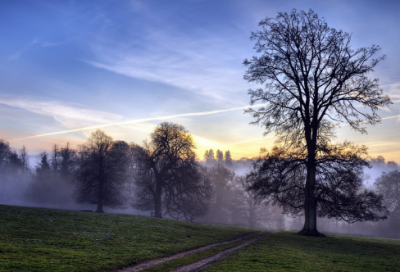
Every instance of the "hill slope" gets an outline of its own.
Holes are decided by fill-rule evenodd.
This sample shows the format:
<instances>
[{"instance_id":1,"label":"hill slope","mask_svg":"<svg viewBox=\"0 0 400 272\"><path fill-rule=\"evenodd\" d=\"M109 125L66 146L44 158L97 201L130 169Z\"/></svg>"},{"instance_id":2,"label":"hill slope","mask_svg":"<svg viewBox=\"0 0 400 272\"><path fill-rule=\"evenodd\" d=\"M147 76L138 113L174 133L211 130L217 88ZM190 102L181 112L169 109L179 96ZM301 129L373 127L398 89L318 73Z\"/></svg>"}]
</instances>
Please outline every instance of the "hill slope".
<instances>
[{"instance_id":1,"label":"hill slope","mask_svg":"<svg viewBox=\"0 0 400 272\"><path fill-rule=\"evenodd\" d=\"M101 214L71 211L9 206L0 205L0 223L2 227L0 234L0 271L110 271L127 266L131 266L146 260L167 256L204 245L233 239L254 231L249 228L199 224L139 216L111 214Z\"/></svg>"}]
</instances>

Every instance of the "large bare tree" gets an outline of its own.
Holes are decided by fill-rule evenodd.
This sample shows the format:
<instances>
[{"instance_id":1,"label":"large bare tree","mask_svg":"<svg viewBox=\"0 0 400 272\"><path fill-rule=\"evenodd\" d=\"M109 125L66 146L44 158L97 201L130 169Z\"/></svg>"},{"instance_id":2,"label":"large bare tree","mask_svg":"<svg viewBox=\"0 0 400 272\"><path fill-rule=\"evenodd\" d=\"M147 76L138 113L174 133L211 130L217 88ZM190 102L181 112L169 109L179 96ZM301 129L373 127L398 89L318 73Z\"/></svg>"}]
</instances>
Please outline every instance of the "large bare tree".
<instances>
[{"instance_id":1,"label":"large bare tree","mask_svg":"<svg viewBox=\"0 0 400 272\"><path fill-rule=\"evenodd\" d=\"M265 126L265 134L275 132L279 137L278 141L289 146L304 146L306 153L306 182L304 190L304 204L305 222L301 235L319 235L317 227L316 172L318 152L323 152L332 134L332 127L345 122L353 129L362 133L367 133L364 124L376 124L381 120L377 113L379 109L391 103L390 98L382 94L377 80L366 77L385 56L373 57L379 50L378 46L365 47L354 50L351 46L351 34L328 27L326 22L311 10L307 12L294 10L290 13L278 13L277 18L266 18L259 23L261 30L251 33L251 39L256 41L254 49L261 54L243 62L248 67L244 78L250 82L265 84L263 89L249 90L252 105L257 102L265 103L265 106L247 111L256 119L251 123Z\"/></svg>"}]
</instances>

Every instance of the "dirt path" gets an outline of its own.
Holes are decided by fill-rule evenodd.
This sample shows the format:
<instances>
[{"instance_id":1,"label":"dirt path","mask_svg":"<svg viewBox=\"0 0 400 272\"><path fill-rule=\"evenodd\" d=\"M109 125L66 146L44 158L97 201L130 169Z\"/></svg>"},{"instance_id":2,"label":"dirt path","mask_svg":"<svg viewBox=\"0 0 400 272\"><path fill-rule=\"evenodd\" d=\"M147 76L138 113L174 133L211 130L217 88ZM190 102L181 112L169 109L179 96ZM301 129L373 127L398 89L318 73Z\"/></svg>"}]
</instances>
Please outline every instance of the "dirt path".
<instances>
[{"instance_id":1,"label":"dirt path","mask_svg":"<svg viewBox=\"0 0 400 272\"><path fill-rule=\"evenodd\" d=\"M116 271L120 272L134 272L149 268L150 267L172 260L179 258L185 257L189 255L209 249L217 246L231 243L246 239L246 238L255 234L259 232L255 232L250 234L249 234L237 239L229 241L212 244L208 245L195 249L194 249L179 253L166 257L151 260L140 263L135 266L126 268L119 270Z\"/></svg>"},{"instance_id":2,"label":"dirt path","mask_svg":"<svg viewBox=\"0 0 400 272\"><path fill-rule=\"evenodd\" d=\"M267 234L261 236L243 243L239 245L222 251L214 255L184 266L179 267L173 270L170 271L172 272L196 272L216 262L232 253L237 250L253 243L257 241L258 241L266 236L271 233L267 233Z\"/></svg>"}]
</instances>

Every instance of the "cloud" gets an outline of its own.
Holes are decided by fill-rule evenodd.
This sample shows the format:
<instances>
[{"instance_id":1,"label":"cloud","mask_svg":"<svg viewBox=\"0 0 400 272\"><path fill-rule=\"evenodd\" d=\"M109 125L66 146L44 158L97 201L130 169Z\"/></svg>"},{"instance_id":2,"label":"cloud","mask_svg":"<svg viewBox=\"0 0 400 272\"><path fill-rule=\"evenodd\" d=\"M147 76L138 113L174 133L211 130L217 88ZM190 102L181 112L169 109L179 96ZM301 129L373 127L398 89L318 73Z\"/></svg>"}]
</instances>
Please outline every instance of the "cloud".
<instances>
[{"instance_id":1,"label":"cloud","mask_svg":"<svg viewBox=\"0 0 400 272\"><path fill-rule=\"evenodd\" d=\"M8 60L16 60L20 58L23 54L31 49L35 46L46 47L52 47L62 45L68 42L68 41L53 43L55 42L50 42L42 41L36 38L25 46L23 49L19 50L9 57Z\"/></svg>"},{"instance_id":2,"label":"cloud","mask_svg":"<svg viewBox=\"0 0 400 272\"><path fill-rule=\"evenodd\" d=\"M192 33L186 35L185 30L169 25L159 27L156 23L147 25L144 22L141 30L136 30L132 33L127 33L124 37L116 36L113 31L100 31L93 37L88 45L92 50L94 58L81 60L92 66L126 76L165 84L221 101L228 102L232 105L232 95L243 94L249 86L243 79L244 68L241 64L244 58L243 53L248 54L239 46L233 46L235 37L224 38L217 32L206 31L200 27L191 29ZM252 48L248 48L250 54Z\"/></svg>"},{"instance_id":3,"label":"cloud","mask_svg":"<svg viewBox=\"0 0 400 272\"><path fill-rule=\"evenodd\" d=\"M242 106L244 107L239 107L199 112L187 113L155 117L139 119L122 121L116 122L110 122L105 124L95 125L79 128L66 130L36 135L32 136L8 140L11 141L26 139L37 138L46 136L64 134L73 132L84 131L102 128L114 126L121 126L131 124L148 122L158 120L162 120L175 118L189 116L198 116L215 114L220 113L237 110L241 110L245 109L250 108L250 106ZM85 114L96 113L104 113L102 112L96 111L78 110L76 116L84 118ZM47 115L49 108L51 112L52 106L48 108L44 113L42 108L38 109L36 105L35 107L31 108L33 112L50 116L55 116L53 115ZM258 104L251 106L251 108L261 107L267 104ZM57 106L56 109L60 109ZM88 115L86 118L90 118ZM21 103L24 105L26 103Z\"/></svg>"},{"instance_id":4,"label":"cloud","mask_svg":"<svg viewBox=\"0 0 400 272\"><path fill-rule=\"evenodd\" d=\"M124 121L126 119L119 115L102 111L87 109L81 107L69 105L60 101L42 100L32 98L2 95L0 98L0 103L9 106L19 108L38 114L52 117L67 127L70 128L80 124L83 122L98 123L111 123Z\"/></svg>"}]
</instances>

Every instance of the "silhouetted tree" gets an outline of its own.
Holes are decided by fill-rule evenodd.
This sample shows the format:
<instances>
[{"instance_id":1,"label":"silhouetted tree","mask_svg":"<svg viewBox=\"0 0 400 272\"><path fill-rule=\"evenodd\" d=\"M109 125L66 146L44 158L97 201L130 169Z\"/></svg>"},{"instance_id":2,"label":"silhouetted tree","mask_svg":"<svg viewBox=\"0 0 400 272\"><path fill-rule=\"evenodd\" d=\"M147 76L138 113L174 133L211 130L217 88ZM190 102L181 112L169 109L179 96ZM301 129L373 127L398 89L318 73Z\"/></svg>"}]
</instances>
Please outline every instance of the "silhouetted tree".
<instances>
[{"instance_id":1,"label":"silhouetted tree","mask_svg":"<svg viewBox=\"0 0 400 272\"><path fill-rule=\"evenodd\" d=\"M28 163L27 154L24 146L18 153L10 148L9 143L5 141L0 139L0 182L6 182L12 178L19 179L22 177L20 175L25 173L28 169Z\"/></svg>"},{"instance_id":2,"label":"silhouetted tree","mask_svg":"<svg viewBox=\"0 0 400 272\"><path fill-rule=\"evenodd\" d=\"M61 148L60 153L61 160L60 165L60 173L61 177L66 179L68 180L72 180L75 172L77 170L78 162L78 158L76 150L70 148L70 146L68 142L66 146L67 147Z\"/></svg>"},{"instance_id":3,"label":"silhouetted tree","mask_svg":"<svg viewBox=\"0 0 400 272\"><path fill-rule=\"evenodd\" d=\"M0 139L0 202L3 204L21 204L20 198L23 198L24 194L27 185L31 180L32 176L30 170L28 166L28 159L26 149L24 146L21 150L17 151L10 149L9 143L5 141Z\"/></svg>"},{"instance_id":4,"label":"silhouetted tree","mask_svg":"<svg viewBox=\"0 0 400 272\"><path fill-rule=\"evenodd\" d=\"M162 218L163 212L175 218L185 217L188 220L192 220L196 217L202 216L207 211L207 197L208 193L207 184L199 171L199 165L195 162L194 143L192 137L184 127L178 124L167 122L163 122L155 128L154 132L150 136L150 142L145 142L143 148L136 146L135 150L137 161L135 164L136 172L137 196L135 207L144 210L149 210L154 209L154 216Z\"/></svg>"},{"instance_id":5,"label":"silhouetted tree","mask_svg":"<svg viewBox=\"0 0 400 272\"><path fill-rule=\"evenodd\" d=\"M209 149L211 150L206 150L204 157L207 166L211 166L215 164L216 163L216 159L215 158L213 149Z\"/></svg>"},{"instance_id":6,"label":"silhouetted tree","mask_svg":"<svg viewBox=\"0 0 400 272\"><path fill-rule=\"evenodd\" d=\"M365 146L356 146L346 142L342 144L325 146L324 152L318 152L315 161L316 184L314 188L314 195L316 206L316 212L319 217L333 218L351 223L358 221L377 221L386 218L387 210L382 201L382 197L369 190L362 190L363 172L363 167L370 167ZM297 148L286 149L281 147L274 147L271 153L265 152L253 165L253 169L247 177L249 189L258 195L282 207L284 212L295 215L304 214L304 204L306 200L307 188L308 155L305 147L301 149Z\"/></svg>"},{"instance_id":7,"label":"silhouetted tree","mask_svg":"<svg viewBox=\"0 0 400 272\"><path fill-rule=\"evenodd\" d=\"M351 35L345 32L328 27L327 23L311 10L307 12L293 10L290 14L280 12L276 18L267 18L258 23L263 29L251 34L251 39L256 40L255 49L262 56L255 56L250 60L245 59L244 63L248 68L244 77L247 81L264 84L265 89L249 90L252 105L257 102L268 104L257 109L252 108L246 111L256 119L252 124L259 124L265 127L265 135L273 131L279 136L279 142L292 146L304 146L306 183L304 189L304 201L301 208L306 216L304 226L300 234L307 235L319 235L317 228L317 204L316 191L321 181L317 177L317 153L323 152L327 142L332 135L332 127L338 122L346 122L353 129L362 133L367 131L361 124L375 124L381 122L377 112L381 107L391 104L389 97L383 95L378 83L378 79L370 79L366 76L384 57L371 58L379 50L378 46L353 50L350 45ZM359 110L358 106L363 106L366 110Z\"/></svg>"},{"instance_id":8,"label":"silhouetted tree","mask_svg":"<svg viewBox=\"0 0 400 272\"><path fill-rule=\"evenodd\" d=\"M218 163L222 163L224 160L223 156L223 152L218 149L216 153L216 158L217 156L216 160L217 158Z\"/></svg>"},{"instance_id":9,"label":"silhouetted tree","mask_svg":"<svg viewBox=\"0 0 400 272\"><path fill-rule=\"evenodd\" d=\"M128 177L127 166L128 161L127 156L127 144L120 141L114 142L112 138L100 130L93 132L86 143L82 145L79 151L79 167L76 174L77 185L76 194L76 199L78 203L97 204L96 212L103 212L103 207L106 206L113 208L123 208L126 202L122 190Z\"/></svg>"},{"instance_id":10,"label":"silhouetted tree","mask_svg":"<svg viewBox=\"0 0 400 272\"><path fill-rule=\"evenodd\" d=\"M59 155L60 149L54 144L50 157L47 152L42 152L38 157L39 161L35 169L35 173L25 193L26 199L34 203L47 206L46 205L66 207L73 203L72 198L74 184L66 182L59 174Z\"/></svg>"},{"instance_id":11,"label":"silhouetted tree","mask_svg":"<svg viewBox=\"0 0 400 272\"><path fill-rule=\"evenodd\" d=\"M225 166L229 168L232 168L233 167L233 163L231 162L233 161L231 155L230 150L229 150L225 152Z\"/></svg>"},{"instance_id":12,"label":"silhouetted tree","mask_svg":"<svg viewBox=\"0 0 400 272\"><path fill-rule=\"evenodd\" d=\"M23 171L25 174L28 170L29 172L29 159L27 151L25 146L24 145L20 151L19 150L19 155L21 163L22 163Z\"/></svg>"},{"instance_id":13,"label":"silhouetted tree","mask_svg":"<svg viewBox=\"0 0 400 272\"><path fill-rule=\"evenodd\" d=\"M40 153L38 157L39 157L40 161L38 164L38 166L36 168L36 174L38 175L45 176L50 175L50 165L48 160L48 156L47 152L44 152Z\"/></svg>"}]
</instances>

